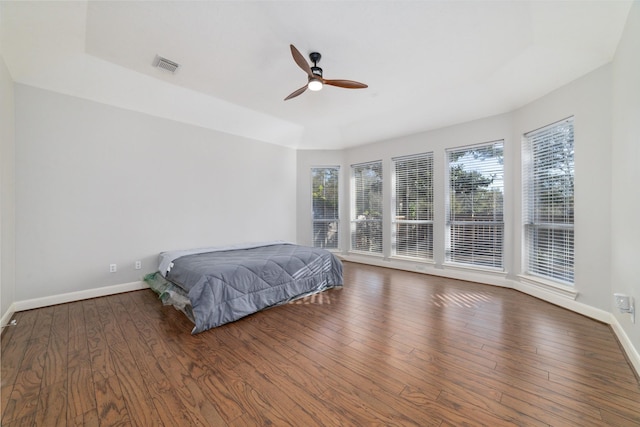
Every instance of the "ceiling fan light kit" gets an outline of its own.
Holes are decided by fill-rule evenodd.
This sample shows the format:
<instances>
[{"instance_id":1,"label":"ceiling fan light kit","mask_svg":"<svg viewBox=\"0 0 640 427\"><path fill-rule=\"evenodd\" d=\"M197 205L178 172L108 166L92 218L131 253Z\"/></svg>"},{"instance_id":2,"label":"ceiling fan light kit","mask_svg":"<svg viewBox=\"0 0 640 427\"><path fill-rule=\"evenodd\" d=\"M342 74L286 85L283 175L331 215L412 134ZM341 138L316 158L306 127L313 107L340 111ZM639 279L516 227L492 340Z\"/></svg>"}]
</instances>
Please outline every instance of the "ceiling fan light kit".
<instances>
[{"instance_id":1,"label":"ceiling fan light kit","mask_svg":"<svg viewBox=\"0 0 640 427\"><path fill-rule=\"evenodd\" d=\"M323 78L323 69L317 66L317 64L321 58L321 54L317 52L312 52L309 56L313 66L310 66L301 53L292 45L290 45L291 52L294 60L301 69L307 73L308 79L308 84L300 88L293 92L285 98L285 101L298 96L308 89L312 91L318 91L322 89L325 84L342 88L355 89L366 88L369 86L359 82L348 80L328 80Z\"/></svg>"},{"instance_id":2,"label":"ceiling fan light kit","mask_svg":"<svg viewBox=\"0 0 640 427\"><path fill-rule=\"evenodd\" d=\"M308 87L309 90L314 91L319 91L322 89L323 85L322 81L318 79L314 78L309 78Z\"/></svg>"}]
</instances>

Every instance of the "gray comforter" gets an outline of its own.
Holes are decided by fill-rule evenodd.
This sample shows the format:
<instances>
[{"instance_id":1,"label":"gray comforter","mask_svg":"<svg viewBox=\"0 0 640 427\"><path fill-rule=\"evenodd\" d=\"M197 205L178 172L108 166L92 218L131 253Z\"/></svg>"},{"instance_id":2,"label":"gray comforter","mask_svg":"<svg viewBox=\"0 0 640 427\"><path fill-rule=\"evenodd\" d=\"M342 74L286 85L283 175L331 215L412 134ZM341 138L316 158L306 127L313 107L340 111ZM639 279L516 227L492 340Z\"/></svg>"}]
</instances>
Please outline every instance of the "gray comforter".
<instances>
[{"instance_id":1,"label":"gray comforter","mask_svg":"<svg viewBox=\"0 0 640 427\"><path fill-rule=\"evenodd\" d=\"M289 301L295 298L342 285L342 263L331 253L322 249L289 244L275 244L273 245L235 250L200 253L183 256L174 260L170 270L166 274L167 279L181 287L186 292L191 303L195 325L193 334L233 321L266 308Z\"/></svg>"}]
</instances>

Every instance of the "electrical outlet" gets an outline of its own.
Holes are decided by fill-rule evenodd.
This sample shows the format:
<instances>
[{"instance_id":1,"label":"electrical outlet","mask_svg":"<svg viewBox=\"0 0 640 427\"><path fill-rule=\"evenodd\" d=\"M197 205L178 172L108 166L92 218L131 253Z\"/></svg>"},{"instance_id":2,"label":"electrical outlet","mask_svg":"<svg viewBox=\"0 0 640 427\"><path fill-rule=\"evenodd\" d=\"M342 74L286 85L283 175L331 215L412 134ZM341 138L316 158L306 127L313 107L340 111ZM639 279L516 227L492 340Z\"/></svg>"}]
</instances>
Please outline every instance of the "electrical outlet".
<instances>
[{"instance_id":1,"label":"electrical outlet","mask_svg":"<svg viewBox=\"0 0 640 427\"><path fill-rule=\"evenodd\" d=\"M117 272L117 265L115 264L110 264L109 267L109 271L110 273L114 273Z\"/></svg>"},{"instance_id":2,"label":"electrical outlet","mask_svg":"<svg viewBox=\"0 0 640 427\"><path fill-rule=\"evenodd\" d=\"M631 315L631 320L635 325L635 312L634 301L633 297L615 292L614 297L616 306L621 313L627 313Z\"/></svg>"},{"instance_id":3,"label":"electrical outlet","mask_svg":"<svg viewBox=\"0 0 640 427\"><path fill-rule=\"evenodd\" d=\"M136 270L140 270L142 268L141 261L135 261L135 268Z\"/></svg>"},{"instance_id":4,"label":"electrical outlet","mask_svg":"<svg viewBox=\"0 0 640 427\"><path fill-rule=\"evenodd\" d=\"M630 308L630 297L626 295L617 293L615 295L614 293L616 307L621 311L628 311Z\"/></svg>"}]
</instances>

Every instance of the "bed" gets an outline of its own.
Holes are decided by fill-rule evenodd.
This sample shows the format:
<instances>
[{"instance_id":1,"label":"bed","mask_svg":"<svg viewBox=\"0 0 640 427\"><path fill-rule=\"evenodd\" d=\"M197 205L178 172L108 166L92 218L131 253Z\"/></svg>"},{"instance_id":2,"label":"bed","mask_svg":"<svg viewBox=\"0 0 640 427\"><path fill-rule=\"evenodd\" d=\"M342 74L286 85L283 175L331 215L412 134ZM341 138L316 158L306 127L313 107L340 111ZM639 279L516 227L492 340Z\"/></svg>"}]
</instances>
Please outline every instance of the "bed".
<instances>
[{"instance_id":1,"label":"bed","mask_svg":"<svg viewBox=\"0 0 640 427\"><path fill-rule=\"evenodd\" d=\"M261 310L289 302L296 299L343 285L342 264L336 256L327 250L281 242L269 242L233 246L164 252L160 254L158 272L145 276L145 280L165 304L172 305L183 312L195 324L192 335L236 320Z\"/></svg>"}]
</instances>

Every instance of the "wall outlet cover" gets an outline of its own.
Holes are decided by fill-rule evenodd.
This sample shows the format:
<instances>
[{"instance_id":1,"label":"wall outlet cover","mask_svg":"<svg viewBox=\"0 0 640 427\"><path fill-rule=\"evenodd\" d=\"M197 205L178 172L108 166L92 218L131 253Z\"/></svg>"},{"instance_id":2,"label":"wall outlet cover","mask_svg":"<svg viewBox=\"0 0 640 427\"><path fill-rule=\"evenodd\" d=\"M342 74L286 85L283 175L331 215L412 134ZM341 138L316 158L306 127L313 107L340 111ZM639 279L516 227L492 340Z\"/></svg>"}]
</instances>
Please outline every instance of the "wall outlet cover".
<instances>
[{"instance_id":1,"label":"wall outlet cover","mask_svg":"<svg viewBox=\"0 0 640 427\"><path fill-rule=\"evenodd\" d=\"M617 293L614 295L616 307L621 310L629 310L630 308L630 297L626 295Z\"/></svg>"}]
</instances>

